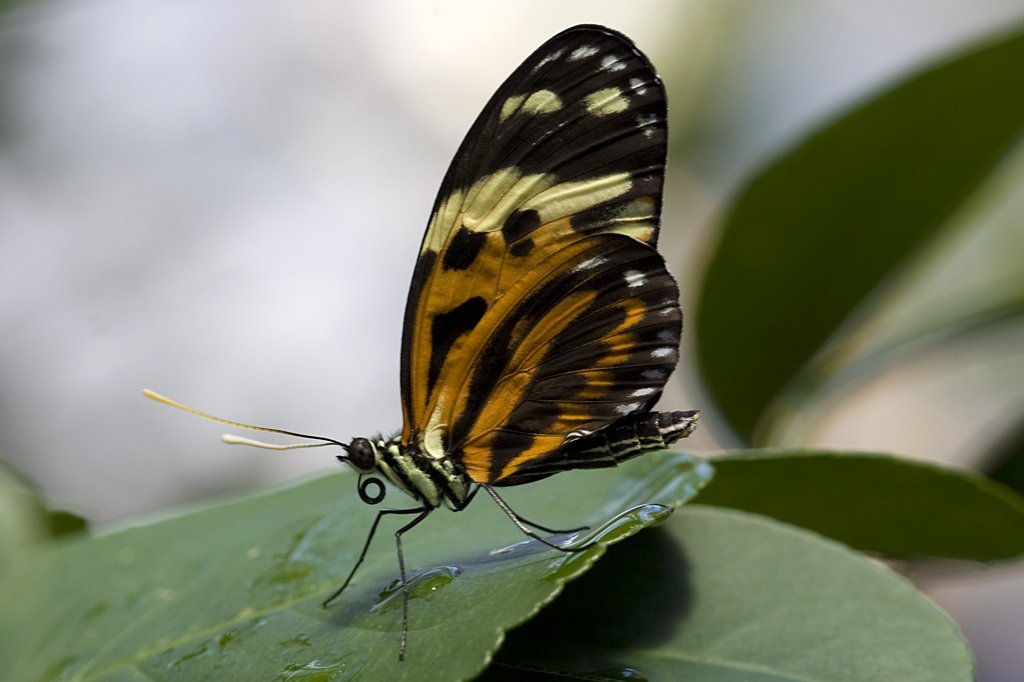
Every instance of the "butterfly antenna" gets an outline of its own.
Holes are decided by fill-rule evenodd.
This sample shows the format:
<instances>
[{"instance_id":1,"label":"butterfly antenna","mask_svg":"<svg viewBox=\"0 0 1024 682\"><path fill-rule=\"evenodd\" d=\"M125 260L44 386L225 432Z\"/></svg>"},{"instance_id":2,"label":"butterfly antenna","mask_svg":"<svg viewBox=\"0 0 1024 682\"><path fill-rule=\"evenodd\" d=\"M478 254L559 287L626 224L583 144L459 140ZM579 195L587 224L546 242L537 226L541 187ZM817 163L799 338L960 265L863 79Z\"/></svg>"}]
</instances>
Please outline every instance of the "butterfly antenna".
<instances>
[{"instance_id":1,"label":"butterfly antenna","mask_svg":"<svg viewBox=\"0 0 1024 682\"><path fill-rule=\"evenodd\" d=\"M247 438L226 434L222 436L222 441L228 444L245 445L272 450L288 450L336 445L341 447L348 453L349 445L330 438L305 434L286 430L246 424L218 417L187 406L149 389L143 389L143 393L146 397L158 402L209 420L239 428L284 435L311 440L322 441L318 443L300 443L283 445L268 443Z\"/></svg>"}]
</instances>

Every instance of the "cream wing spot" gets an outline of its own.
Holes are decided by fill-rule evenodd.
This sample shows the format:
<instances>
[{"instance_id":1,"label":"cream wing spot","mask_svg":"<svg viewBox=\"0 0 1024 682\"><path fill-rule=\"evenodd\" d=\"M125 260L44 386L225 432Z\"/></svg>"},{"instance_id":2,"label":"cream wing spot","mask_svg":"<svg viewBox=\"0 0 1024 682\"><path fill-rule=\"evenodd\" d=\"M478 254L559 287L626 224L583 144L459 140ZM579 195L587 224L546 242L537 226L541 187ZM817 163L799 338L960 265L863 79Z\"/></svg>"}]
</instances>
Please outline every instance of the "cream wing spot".
<instances>
[{"instance_id":1,"label":"cream wing spot","mask_svg":"<svg viewBox=\"0 0 1024 682\"><path fill-rule=\"evenodd\" d=\"M621 226L617 226L612 230L609 231L632 237L640 241L648 243L652 240L655 234L655 227L648 223L646 224L637 224Z\"/></svg>"},{"instance_id":2,"label":"cream wing spot","mask_svg":"<svg viewBox=\"0 0 1024 682\"><path fill-rule=\"evenodd\" d=\"M430 417L422 437L422 449L431 459L439 460L445 457L444 435L445 425L441 423L444 411L444 401L439 400Z\"/></svg>"},{"instance_id":3,"label":"cream wing spot","mask_svg":"<svg viewBox=\"0 0 1024 682\"><path fill-rule=\"evenodd\" d=\"M542 89L528 95L522 94L512 96L506 99L501 108L499 115L499 122L503 123L514 114L518 112L535 115L552 113L561 109L563 104L558 95L550 90Z\"/></svg>"},{"instance_id":4,"label":"cream wing spot","mask_svg":"<svg viewBox=\"0 0 1024 682\"><path fill-rule=\"evenodd\" d=\"M499 115L499 122L503 122L507 119L520 108L526 98L526 95L514 95L506 99L501 108Z\"/></svg>"},{"instance_id":5,"label":"cream wing spot","mask_svg":"<svg viewBox=\"0 0 1024 682\"><path fill-rule=\"evenodd\" d=\"M430 252L439 253L444 245L444 241L451 227L456 224L464 201L464 195L462 191L455 191L441 202L429 221L427 232L421 250L421 255Z\"/></svg>"},{"instance_id":6,"label":"cream wing spot","mask_svg":"<svg viewBox=\"0 0 1024 682\"><path fill-rule=\"evenodd\" d=\"M612 200L628 192L632 187L632 178L628 172L605 175L590 179L573 182L565 182L554 185L538 193L523 204L524 208L537 211L540 222L544 224L574 214L579 213Z\"/></svg>"},{"instance_id":7,"label":"cream wing spot","mask_svg":"<svg viewBox=\"0 0 1024 682\"><path fill-rule=\"evenodd\" d=\"M474 232L491 232L501 229L510 215L532 198L542 193L552 185L553 177L545 174L522 175L516 167L510 167L495 172L479 180L467 193L462 220L463 227Z\"/></svg>"},{"instance_id":8,"label":"cream wing spot","mask_svg":"<svg viewBox=\"0 0 1024 682\"><path fill-rule=\"evenodd\" d=\"M625 97L621 89L617 87L610 87L596 91L583 99L584 105L589 113L596 116L605 116L623 112L629 108L630 104L629 99Z\"/></svg>"},{"instance_id":9,"label":"cream wing spot","mask_svg":"<svg viewBox=\"0 0 1024 682\"><path fill-rule=\"evenodd\" d=\"M622 234L644 242L650 242L656 231L654 220L656 216L656 209L651 197L639 197L623 204L616 212L612 221L605 227L598 231Z\"/></svg>"},{"instance_id":10,"label":"cream wing spot","mask_svg":"<svg viewBox=\"0 0 1024 682\"><path fill-rule=\"evenodd\" d=\"M523 104L523 111L532 114L543 114L552 113L561 109L563 105L559 96L555 93L549 90L538 90L530 95Z\"/></svg>"}]
</instances>

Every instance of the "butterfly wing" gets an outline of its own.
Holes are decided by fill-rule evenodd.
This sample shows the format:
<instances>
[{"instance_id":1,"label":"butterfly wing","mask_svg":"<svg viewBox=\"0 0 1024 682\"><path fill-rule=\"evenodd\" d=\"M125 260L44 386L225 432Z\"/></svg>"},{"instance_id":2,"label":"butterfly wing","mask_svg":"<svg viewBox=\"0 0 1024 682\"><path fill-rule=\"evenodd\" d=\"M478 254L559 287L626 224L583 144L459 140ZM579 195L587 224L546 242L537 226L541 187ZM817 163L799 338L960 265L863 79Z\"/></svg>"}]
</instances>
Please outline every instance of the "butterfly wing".
<instances>
[{"instance_id":1,"label":"butterfly wing","mask_svg":"<svg viewBox=\"0 0 1024 682\"><path fill-rule=\"evenodd\" d=\"M569 433L593 431L655 401L675 361L681 319L675 286L655 249L666 151L666 107L663 87L646 58L624 36L603 27L579 26L560 33L535 51L494 94L464 139L443 182L421 249L407 302L402 357L403 442L416 444L429 455L456 457L476 482L493 482L556 449Z\"/></svg>"},{"instance_id":2,"label":"butterfly wing","mask_svg":"<svg viewBox=\"0 0 1024 682\"><path fill-rule=\"evenodd\" d=\"M596 431L623 417L647 410L660 395L663 384L676 364L681 322L676 286L657 251L620 234L594 235L562 249L518 282L483 318L479 326L489 335L455 392L446 439L451 452L461 460L472 480L499 484L526 469L538 467L561 446L567 436L576 437Z\"/></svg>"}]
</instances>

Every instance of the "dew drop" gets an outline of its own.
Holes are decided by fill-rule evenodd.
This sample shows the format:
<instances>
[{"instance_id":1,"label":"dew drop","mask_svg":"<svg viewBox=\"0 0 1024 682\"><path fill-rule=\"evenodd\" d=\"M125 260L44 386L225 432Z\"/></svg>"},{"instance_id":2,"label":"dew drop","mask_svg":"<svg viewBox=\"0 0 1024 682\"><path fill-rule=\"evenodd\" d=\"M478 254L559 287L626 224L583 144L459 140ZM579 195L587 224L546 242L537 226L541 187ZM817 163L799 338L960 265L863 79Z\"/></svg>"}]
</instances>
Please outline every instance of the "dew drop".
<instances>
[{"instance_id":1,"label":"dew drop","mask_svg":"<svg viewBox=\"0 0 1024 682\"><path fill-rule=\"evenodd\" d=\"M586 675L601 679L613 680L619 682L648 682L648 677L644 674L637 670L629 667L623 667L619 668L610 668L588 673Z\"/></svg>"},{"instance_id":2,"label":"dew drop","mask_svg":"<svg viewBox=\"0 0 1024 682\"><path fill-rule=\"evenodd\" d=\"M434 593L453 581L462 573L462 569L455 566L441 566L417 572L409 578L408 583L410 599L429 597ZM394 580L389 586L379 593L376 603L372 606L371 611L382 612L401 606L403 592L400 580Z\"/></svg>"},{"instance_id":3,"label":"dew drop","mask_svg":"<svg viewBox=\"0 0 1024 682\"><path fill-rule=\"evenodd\" d=\"M326 663L316 659L303 663L297 663L288 665L281 671L280 678L284 680L301 680L305 682L327 682L337 679L344 671L344 666L340 663Z\"/></svg>"},{"instance_id":4,"label":"dew drop","mask_svg":"<svg viewBox=\"0 0 1024 682\"><path fill-rule=\"evenodd\" d=\"M603 545L612 544L636 533L645 527L660 523L672 513L672 507L656 504L643 504L620 513L587 533L573 544L580 545L593 542ZM584 551L565 554L556 558L551 564L545 576L546 580L559 582L572 578L588 566L598 555L591 551Z\"/></svg>"}]
</instances>

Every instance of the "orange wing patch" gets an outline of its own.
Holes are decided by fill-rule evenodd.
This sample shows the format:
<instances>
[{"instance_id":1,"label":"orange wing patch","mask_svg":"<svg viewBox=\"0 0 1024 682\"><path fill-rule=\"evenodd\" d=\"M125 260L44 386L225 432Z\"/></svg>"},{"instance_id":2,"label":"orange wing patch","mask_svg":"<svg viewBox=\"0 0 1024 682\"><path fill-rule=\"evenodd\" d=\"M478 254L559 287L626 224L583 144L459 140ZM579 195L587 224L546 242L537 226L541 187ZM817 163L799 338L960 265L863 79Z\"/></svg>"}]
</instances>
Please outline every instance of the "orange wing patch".
<instances>
[{"instance_id":1,"label":"orange wing patch","mask_svg":"<svg viewBox=\"0 0 1024 682\"><path fill-rule=\"evenodd\" d=\"M586 434L653 403L676 362L681 323L676 286L655 249L620 235L595 235L564 248L526 276L482 316L439 386L428 422L444 429L444 449L461 461L471 477L478 482L499 482L527 462L537 463L560 446L568 434ZM627 273L644 273L640 279Z\"/></svg>"}]
</instances>

